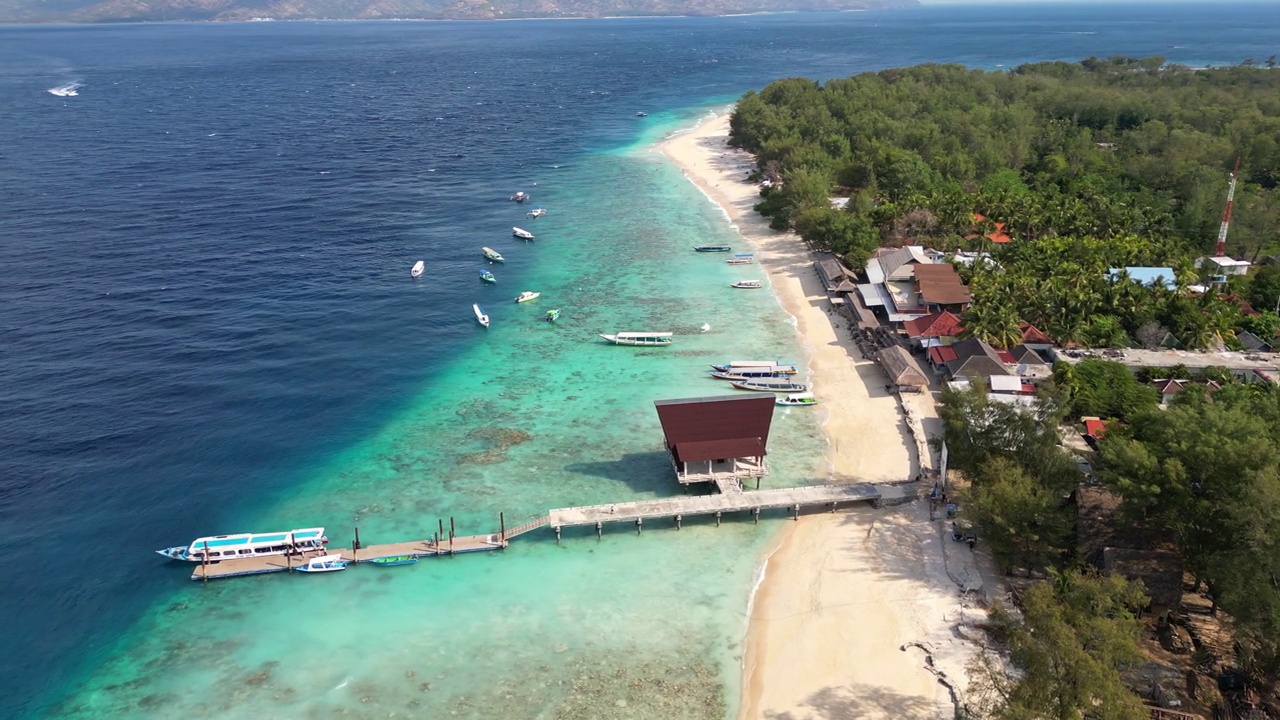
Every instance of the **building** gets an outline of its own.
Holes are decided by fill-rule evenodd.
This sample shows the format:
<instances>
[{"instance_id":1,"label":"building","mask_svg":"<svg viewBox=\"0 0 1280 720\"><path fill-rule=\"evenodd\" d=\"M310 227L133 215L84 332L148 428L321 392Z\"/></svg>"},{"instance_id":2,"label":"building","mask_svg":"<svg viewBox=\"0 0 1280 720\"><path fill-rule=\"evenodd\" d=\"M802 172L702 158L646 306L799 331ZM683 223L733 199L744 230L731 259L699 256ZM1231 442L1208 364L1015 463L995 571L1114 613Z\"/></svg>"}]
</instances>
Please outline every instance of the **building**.
<instances>
[{"instance_id":1,"label":"building","mask_svg":"<svg viewBox=\"0 0 1280 720\"><path fill-rule=\"evenodd\" d=\"M1264 355L1251 352L1201 352L1167 349L1152 350L1144 349L1109 350L1104 357L1098 352L1073 350L1062 351L1052 350L1046 352L1054 362L1060 361L1075 364L1090 357L1101 357L1121 363L1133 373L1143 370L1158 377L1158 369L1181 366L1195 375L1210 367L1222 367L1229 371L1235 379L1245 382L1276 382L1280 377L1280 359L1273 354Z\"/></svg>"},{"instance_id":2,"label":"building","mask_svg":"<svg viewBox=\"0 0 1280 720\"><path fill-rule=\"evenodd\" d=\"M1005 231L1006 224L1002 222L994 222L995 231L985 235L986 239L997 244L1006 244L1012 242L1012 239ZM973 216L975 223L980 223L986 220L986 216L976 213ZM966 236L966 239L974 239L978 237L975 231L973 234Z\"/></svg>"},{"instance_id":3,"label":"building","mask_svg":"<svg viewBox=\"0 0 1280 720\"><path fill-rule=\"evenodd\" d=\"M1161 397L1162 406L1173 400L1176 395L1182 392L1191 385L1204 385L1209 392L1213 392L1221 388L1218 382L1205 378L1198 378L1193 380L1175 379L1158 379L1152 383Z\"/></svg>"},{"instance_id":4,"label":"building","mask_svg":"<svg viewBox=\"0 0 1280 720\"><path fill-rule=\"evenodd\" d=\"M1142 580L1150 599L1149 610L1160 616L1179 607L1182 595L1183 564L1180 556L1155 542L1138 528L1122 522L1119 516L1121 497L1103 488L1093 485L1079 485L1073 495L1076 513L1077 552L1082 560L1109 574L1116 574L1131 580Z\"/></svg>"},{"instance_id":5,"label":"building","mask_svg":"<svg viewBox=\"0 0 1280 720\"><path fill-rule=\"evenodd\" d=\"M1195 261L1195 267L1206 271L1211 275L1219 276L1246 275L1251 265L1249 261L1235 259L1225 256L1202 256Z\"/></svg>"},{"instance_id":6,"label":"building","mask_svg":"<svg viewBox=\"0 0 1280 720\"><path fill-rule=\"evenodd\" d=\"M1272 344L1250 332L1246 331L1237 331L1236 338L1242 345L1247 350L1255 352L1271 352L1273 348Z\"/></svg>"},{"instance_id":7,"label":"building","mask_svg":"<svg viewBox=\"0 0 1280 720\"><path fill-rule=\"evenodd\" d=\"M972 338L946 346L929 347L928 355L931 366L951 379L964 378L987 378L991 376L1007 376L1011 374L1007 366L1016 363L1010 355L1007 362L999 352L980 340Z\"/></svg>"},{"instance_id":8,"label":"building","mask_svg":"<svg viewBox=\"0 0 1280 720\"><path fill-rule=\"evenodd\" d=\"M928 377L915 358L902 346L896 344L879 351L875 357L888 377L890 382L901 391L917 392L928 388L930 384Z\"/></svg>"},{"instance_id":9,"label":"building","mask_svg":"<svg viewBox=\"0 0 1280 720\"><path fill-rule=\"evenodd\" d=\"M682 484L710 482L722 487L727 484L735 484L740 487L744 479L761 477L767 474L765 459L775 400L771 393L747 396L739 395L663 400L654 401L664 435L665 444L678 480Z\"/></svg>"},{"instance_id":10,"label":"building","mask_svg":"<svg viewBox=\"0 0 1280 720\"><path fill-rule=\"evenodd\" d=\"M828 293L850 293L856 290L855 282L856 278L855 273L844 265L837 257L831 254L827 254L813 263L820 279Z\"/></svg>"},{"instance_id":11,"label":"building","mask_svg":"<svg viewBox=\"0 0 1280 720\"><path fill-rule=\"evenodd\" d=\"M1154 286L1161 283L1166 289L1173 290L1177 288L1177 279L1174 270L1169 267L1149 267L1131 266L1123 268L1113 268L1108 271L1108 278L1115 282L1124 274L1132 281L1145 286Z\"/></svg>"},{"instance_id":12,"label":"building","mask_svg":"<svg viewBox=\"0 0 1280 720\"><path fill-rule=\"evenodd\" d=\"M949 310L923 316L903 323L903 327L907 337L920 347L924 348L953 343L964 331L960 318Z\"/></svg>"},{"instance_id":13,"label":"building","mask_svg":"<svg viewBox=\"0 0 1280 720\"><path fill-rule=\"evenodd\" d=\"M964 311L972 301L968 288L963 283L954 267L949 264L919 265L915 271L917 298L917 305L929 312L949 311L956 313Z\"/></svg>"}]
</instances>

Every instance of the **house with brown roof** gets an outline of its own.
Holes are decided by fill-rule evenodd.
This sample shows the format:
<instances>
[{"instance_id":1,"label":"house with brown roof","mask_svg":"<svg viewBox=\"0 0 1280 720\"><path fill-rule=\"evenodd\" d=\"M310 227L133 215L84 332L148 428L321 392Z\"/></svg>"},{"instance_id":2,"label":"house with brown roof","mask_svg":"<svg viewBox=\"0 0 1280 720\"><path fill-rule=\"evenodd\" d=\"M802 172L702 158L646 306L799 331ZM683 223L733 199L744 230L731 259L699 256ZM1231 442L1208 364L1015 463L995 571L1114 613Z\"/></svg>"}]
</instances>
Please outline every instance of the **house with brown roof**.
<instances>
[{"instance_id":1,"label":"house with brown roof","mask_svg":"<svg viewBox=\"0 0 1280 720\"><path fill-rule=\"evenodd\" d=\"M1205 386L1208 392L1213 392L1221 389L1220 384L1207 378L1200 377L1193 379L1155 379L1152 384L1160 394L1162 406L1169 403L1179 394L1189 387L1197 384Z\"/></svg>"},{"instance_id":2,"label":"house with brown roof","mask_svg":"<svg viewBox=\"0 0 1280 720\"><path fill-rule=\"evenodd\" d=\"M916 289L919 298L918 304L928 312L950 311L956 313L964 311L972 301L969 291L952 265L948 264L918 265L915 271Z\"/></svg>"},{"instance_id":3,"label":"house with brown roof","mask_svg":"<svg viewBox=\"0 0 1280 720\"><path fill-rule=\"evenodd\" d=\"M726 483L740 483L747 478L759 478L768 473L765 459L775 400L770 393L765 397L736 395L663 400L654 401L664 435L665 444L678 480L681 484L712 482L722 486Z\"/></svg>"},{"instance_id":4,"label":"house with brown roof","mask_svg":"<svg viewBox=\"0 0 1280 720\"><path fill-rule=\"evenodd\" d=\"M1023 321L1018 324L1019 329L1022 334L1022 344L1029 346L1037 350L1045 350L1053 347L1053 341L1042 331L1032 324Z\"/></svg>"},{"instance_id":5,"label":"house with brown roof","mask_svg":"<svg viewBox=\"0 0 1280 720\"><path fill-rule=\"evenodd\" d=\"M891 383L899 389L914 392L929 388L930 383L929 378L916 359L903 346L895 344L879 351L876 355L876 359L888 377Z\"/></svg>"},{"instance_id":6,"label":"house with brown roof","mask_svg":"<svg viewBox=\"0 0 1280 720\"><path fill-rule=\"evenodd\" d=\"M856 274L848 268L833 254L827 254L815 261L814 266L828 293L848 293L856 291Z\"/></svg>"},{"instance_id":7,"label":"house with brown roof","mask_svg":"<svg viewBox=\"0 0 1280 720\"><path fill-rule=\"evenodd\" d=\"M907 337L921 347L927 347L950 344L965 331L959 317L951 312L946 310L904 322L903 327Z\"/></svg>"}]
</instances>

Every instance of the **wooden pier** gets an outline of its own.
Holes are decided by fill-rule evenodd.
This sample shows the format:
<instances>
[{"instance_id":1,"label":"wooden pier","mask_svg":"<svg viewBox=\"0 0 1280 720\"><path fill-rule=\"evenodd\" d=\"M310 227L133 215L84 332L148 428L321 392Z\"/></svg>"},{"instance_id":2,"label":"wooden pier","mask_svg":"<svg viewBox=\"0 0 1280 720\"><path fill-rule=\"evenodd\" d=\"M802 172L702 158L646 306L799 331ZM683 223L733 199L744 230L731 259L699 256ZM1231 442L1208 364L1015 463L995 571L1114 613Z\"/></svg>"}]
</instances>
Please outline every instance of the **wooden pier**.
<instances>
[{"instance_id":1,"label":"wooden pier","mask_svg":"<svg viewBox=\"0 0 1280 720\"><path fill-rule=\"evenodd\" d=\"M353 547L280 556L226 560L197 566L191 576L194 581L289 571L316 557L331 553L357 564L381 558L407 556L421 558L505 549L513 538L546 527L553 529L558 541L563 527L594 526L600 535L607 523L632 522L639 533L645 520L671 519L678 530L686 517L714 516L718 526L724 513L749 512L757 521L762 510L789 509L797 519L803 510L828 509L833 512L840 507L862 502L897 501L906 497L903 489L862 483L807 486L769 490L744 491L737 482L718 483L719 494L671 497L611 504L552 509L546 515L509 528L500 514L500 532L481 535L455 536L452 520L446 533L444 522L440 520L439 531L430 539L366 546L359 543L358 529Z\"/></svg>"}]
</instances>

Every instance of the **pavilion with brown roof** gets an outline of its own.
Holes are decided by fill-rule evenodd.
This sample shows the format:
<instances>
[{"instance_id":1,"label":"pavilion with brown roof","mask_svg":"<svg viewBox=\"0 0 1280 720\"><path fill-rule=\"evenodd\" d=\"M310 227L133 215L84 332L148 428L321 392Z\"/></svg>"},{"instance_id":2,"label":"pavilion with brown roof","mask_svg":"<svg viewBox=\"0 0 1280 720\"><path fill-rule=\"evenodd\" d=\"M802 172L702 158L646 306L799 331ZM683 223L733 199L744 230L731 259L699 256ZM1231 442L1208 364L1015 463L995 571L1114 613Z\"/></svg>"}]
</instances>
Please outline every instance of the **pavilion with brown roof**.
<instances>
[{"instance_id":1,"label":"pavilion with brown roof","mask_svg":"<svg viewBox=\"0 0 1280 720\"><path fill-rule=\"evenodd\" d=\"M775 400L772 394L722 396L661 400L655 402L670 458L680 483L714 482L723 489L728 485L740 488L744 479L768 474L765 459Z\"/></svg>"},{"instance_id":2,"label":"pavilion with brown roof","mask_svg":"<svg viewBox=\"0 0 1280 720\"><path fill-rule=\"evenodd\" d=\"M964 311L972 300L968 288L964 285L954 267L946 263L918 265L915 271L915 278L919 295L920 305L932 312L947 310L958 312Z\"/></svg>"}]
</instances>

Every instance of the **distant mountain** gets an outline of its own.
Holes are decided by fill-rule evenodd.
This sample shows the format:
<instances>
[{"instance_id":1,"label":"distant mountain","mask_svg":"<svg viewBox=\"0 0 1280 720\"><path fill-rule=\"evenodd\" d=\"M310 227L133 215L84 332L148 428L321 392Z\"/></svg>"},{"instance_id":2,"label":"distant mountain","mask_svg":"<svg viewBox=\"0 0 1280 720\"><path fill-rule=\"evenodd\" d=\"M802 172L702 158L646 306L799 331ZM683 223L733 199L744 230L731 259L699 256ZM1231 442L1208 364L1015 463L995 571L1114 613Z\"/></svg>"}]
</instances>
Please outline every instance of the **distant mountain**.
<instances>
[{"instance_id":1,"label":"distant mountain","mask_svg":"<svg viewBox=\"0 0 1280 720\"><path fill-rule=\"evenodd\" d=\"M85 22L242 21L261 19L286 20L321 19L403 19L470 20L548 18L593 18L619 16L705 16L769 12L869 10L919 6L918 0L102 0L94 3L83 0L0 0L0 22Z\"/></svg>"}]
</instances>

